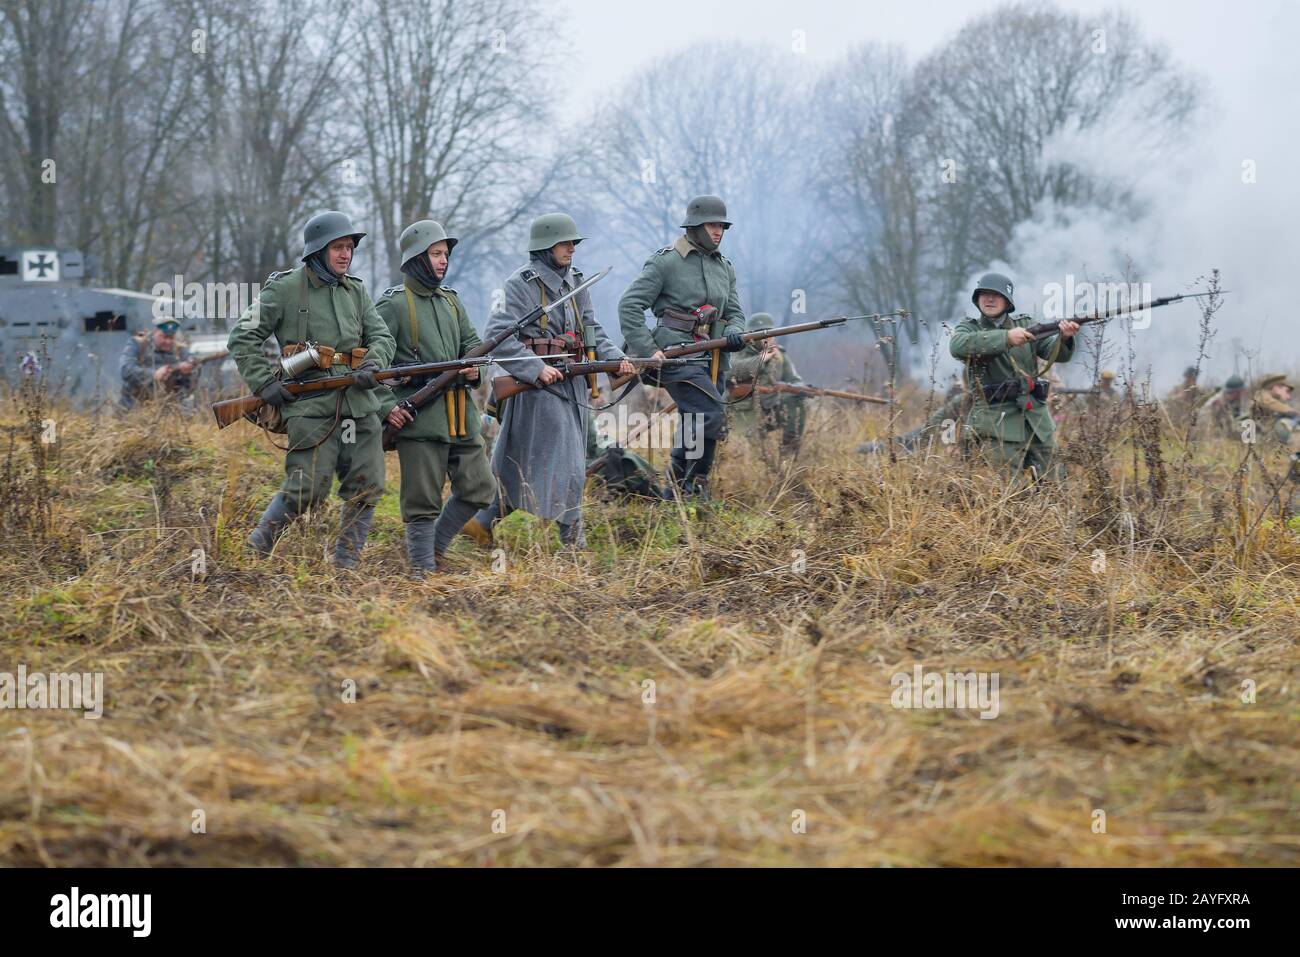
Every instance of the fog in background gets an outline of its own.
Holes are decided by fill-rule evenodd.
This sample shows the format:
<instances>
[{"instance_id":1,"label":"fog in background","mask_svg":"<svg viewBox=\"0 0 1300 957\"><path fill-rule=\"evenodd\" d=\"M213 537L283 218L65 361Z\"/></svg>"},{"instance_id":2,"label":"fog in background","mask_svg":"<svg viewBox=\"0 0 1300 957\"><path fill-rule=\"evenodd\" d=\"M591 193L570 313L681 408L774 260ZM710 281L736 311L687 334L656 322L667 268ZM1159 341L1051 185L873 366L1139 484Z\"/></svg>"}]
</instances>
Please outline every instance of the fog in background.
<instances>
[{"instance_id":1,"label":"fog in background","mask_svg":"<svg viewBox=\"0 0 1300 957\"><path fill-rule=\"evenodd\" d=\"M1158 295L1189 291L1214 267L1230 291L1208 350L1205 379L1299 365L1300 349L1289 329L1291 232L1300 217L1300 194L1287 161L1297 151L1300 9L1290 3L886 3L662 2L652 5L486 0L330 3L232 0L0 0L0 245L79 247L100 260L99 284L141 289L172 279L254 282L297 261L303 221L320 208L344 208L368 232L355 265L377 294L397 278L396 235L410 221L432 215L461 237L447 282L462 293L479 328L508 271L524 262L528 220L556 208L572 212L587 238L576 258L582 269L616 268L595 292L600 319L617 335L616 300L649 254L674 239L687 198L703 191L723 194L734 222L722 250L736 265L745 312L770 311L782 322L906 307L915 314L909 325L786 339L805 377L830 386L863 376L877 388L894 361L901 376L951 375L945 329L970 311L969 285L984 268L1001 268L1017 280L1017 310L1041 316L1048 283L1134 277ZM1183 303L1154 313L1151 328L1133 331L1137 373L1168 387L1195 357L1198 309ZM1120 327L1102 363L1122 367ZM1081 383L1090 369L1062 370Z\"/></svg>"}]
</instances>

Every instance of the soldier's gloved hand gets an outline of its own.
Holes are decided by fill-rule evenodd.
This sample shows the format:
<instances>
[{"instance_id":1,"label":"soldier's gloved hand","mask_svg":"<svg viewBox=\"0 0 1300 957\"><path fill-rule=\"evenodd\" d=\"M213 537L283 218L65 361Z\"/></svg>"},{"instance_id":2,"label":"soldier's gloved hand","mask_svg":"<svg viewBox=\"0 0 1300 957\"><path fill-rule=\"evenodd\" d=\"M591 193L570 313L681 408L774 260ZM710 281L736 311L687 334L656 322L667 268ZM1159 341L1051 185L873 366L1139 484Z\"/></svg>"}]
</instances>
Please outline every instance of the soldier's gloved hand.
<instances>
[{"instance_id":1,"label":"soldier's gloved hand","mask_svg":"<svg viewBox=\"0 0 1300 957\"><path fill-rule=\"evenodd\" d=\"M722 351L731 352L740 351L745 347L746 343L741 334L737 333L731 333L726 336L727 344Z\"/></svg>"},{"instance_id":2,"label":"soldier's gloved hand","mask_svg":"<svg viewBox=\"0 0 1300 957\"><path fill-rule=\"evenodd\" d=\"M273 380L259 390L258 395L265 403L277 409L287 403L296 401L297 396L289 391L277 380Z\"/></svg>"},{"instance_id":3,"label":"soldier's gloved hand","mask_svg":"<svg viewBox=\"0 0 1300 957\"><path fill-rule=\"evenodd\" d=\"M378 364L369 360L364 360L354 371L354 386L362 389L371 390L379 386L379 382L373 374L381 370Z\"/></svg>"}]
</instances>

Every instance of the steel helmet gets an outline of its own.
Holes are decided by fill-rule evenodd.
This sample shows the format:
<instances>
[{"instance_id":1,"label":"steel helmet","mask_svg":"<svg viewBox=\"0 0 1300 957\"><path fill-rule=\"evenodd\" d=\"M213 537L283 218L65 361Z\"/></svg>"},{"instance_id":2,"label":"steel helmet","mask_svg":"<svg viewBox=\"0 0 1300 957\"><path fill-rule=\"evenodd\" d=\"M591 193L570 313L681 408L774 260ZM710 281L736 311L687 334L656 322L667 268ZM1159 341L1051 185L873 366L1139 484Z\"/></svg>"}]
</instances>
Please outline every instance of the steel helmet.
<instances>
[{"instance_id":1,"label":"steel helmet","mask_svg":"<svg viewBox=\"0 0 1300 957\"><path fill-rule=\"evenodd\" d=\"M428 250L434 243L446 240L449 254L459 240L448 235L442 225L432 220L421 220L407 227L400 235L399 244L402 265Z\"/></svg>"},{"instance_id":2,"label":"steel helmet","mask_svg":"<svg viewBox=\"0 0 1300 957\"><path fill-rule=\"evenodd\" d=\"M563 213L550 213L538 217L531 223L528 250L532 252L547 250L559 243L569 241L580 243L583 239L572 217Z\"/></svg>"},{"instance_id":3,"label":"steel helmet","mask_svg":"<svg viewBox=\"0 0 1300 957\"><path fill-rule=\"evenodd\" d=\"M302 256L304 260L312 254L327 247L334 240L351 235L356 246L367 233L356 231L349 216L345 213L334 210L328 210L317 214L310 218L304 227L303 235L304 247Z\"/></svg>"},{"instance_id":4,"label":"steel helmet","mask_svg":"<svg viewBox=\"0 0 1300 957\"><path fill-rule=\"evenodd\" d=\"M1014 311L1014 285L1009 277L999 273L989 272L981 276L972 293L971 302L978 307L978 296L981 291L987 291L996 293L1005 297L1008 303L1008 312Z\"/></svg>"},{"instance_id":5,"label":"steel helmet","mask_svg":"<svg viewBox=\"0 0 1300 957\"><path fill-rule=\"evenodd\" d=\"M763 312L753 314L750 318L747 331L764 331L772 329L775 325L774 318L770 314Z\"/></svg>"},{"instance_id":6,"label":"steel helmet","mask_svg":"<svg viewBox=\"0 0 1300 957\"><path fill-rule=\"evenodd\" d=\"M681 227L686 228L700 226L709 222L720 222L728 229L732 224L727 218L727 213L725 203L720 197L713 195L702 195L694 198L688 203L685 219Z\"/></svg>"}]
</instances>

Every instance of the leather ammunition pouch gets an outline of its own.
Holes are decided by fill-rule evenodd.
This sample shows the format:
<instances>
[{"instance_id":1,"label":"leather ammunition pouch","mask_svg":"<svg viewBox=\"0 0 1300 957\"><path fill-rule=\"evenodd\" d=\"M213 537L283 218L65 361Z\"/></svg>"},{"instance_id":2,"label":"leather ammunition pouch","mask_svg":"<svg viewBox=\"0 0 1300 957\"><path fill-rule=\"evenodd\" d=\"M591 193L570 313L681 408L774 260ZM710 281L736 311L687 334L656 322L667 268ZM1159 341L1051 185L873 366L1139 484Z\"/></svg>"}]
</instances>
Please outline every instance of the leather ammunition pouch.
<instances>
[{"instance_id":1,"label":"leather ammunition pouch","mask_svg":"<svg viewBox=\"0 0 1300 957\"><path fill-rule=\"evenodd\" d=\"M566 334L565 336L557 337L526 338L521 340L522 344L539 356L547 356L571 353L583 355L583 344L576 335Z\"/></svg>"},{"instance_id":2,"label":"leather ammunition pouch","mask_svg":"<svg viewBox=\"0 0 1300 957\"><path fill-rule=\"evenodd\" d=\"M316 349L320 357L318 367L324 371L328 371L335 366L342 365L354 371L362 362L368 351L367 347L358 347L349 351L337 352L331 347L321 344L316 344ZM281 353L284 358L295 354L306 348L306 343L287 343Z\"/></svg>"},{"instance_id":3,"label":"leather ammunition pouch","mask_svg":"<svg viewBox=\"0 0 1300 957\"><path fill-rule=\"evenodd\" d=\"M1040 401L1046 401L1050 386L1049 381L1042 378L1020 377L988 385L982 385L982 391L986 402L990 404L1013 401L1022 395L1029 395Z\"/></svg>"},{"instance_id":4,"label":"leather ammunition pouch","mask_svg":"<svg viewBox=\"0 0 1300 957\"><path fill-rule=\"evenodd\" d=\"M716 307L706 304L697 309L689 311L682 311L666 308L659 318L661 324L673 330L699 336L708 337L711 324L717 316Z\"/></svg>"}]
</instances>

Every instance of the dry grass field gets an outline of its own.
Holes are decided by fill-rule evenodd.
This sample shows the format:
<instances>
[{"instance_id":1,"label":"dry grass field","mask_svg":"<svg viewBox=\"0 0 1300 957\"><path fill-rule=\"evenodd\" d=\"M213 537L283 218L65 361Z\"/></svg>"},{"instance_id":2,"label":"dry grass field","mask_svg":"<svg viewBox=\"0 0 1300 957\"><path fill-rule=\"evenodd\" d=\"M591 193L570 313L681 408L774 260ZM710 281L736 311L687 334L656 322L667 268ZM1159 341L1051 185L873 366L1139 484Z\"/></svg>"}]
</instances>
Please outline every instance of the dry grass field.
<instances>
[{"instance_id":1,"label":"dry grass field","mask_svg":"<svg viewBox=\"0 0 1300 957\"><path fill-rule=\"evenodd\" d=\"M103 672L107 702L99 721L68 711L0 711L0 861L12 865L603 866L1300 865L1299 536L1267 506L1266 460L1239 467L1240 449L1205 445L1186 455L1174 435L1115 426L1105 454L1080 438L1071 445L1071 481L1061 488L1011 489L942 446L914 456L856 456L853 445L884 427L882 413L849 411L856 424L836 432L822 409L797 468L731 439L721 454L716 507L598 502L589 509L590 553L565 554L550 531L521 513L505 522L496 559L463 538L453 550L460 574L409 578L396 502L396 456L360 573L336 573L325 560L339 505L294 527L269 563L250 558L242 541L279 479L282 459L250 426L217 431L208 418L161 411L93 419L13 396L3 407L0 670ZM891 676L923 670L998 674L999 714L985 721L972 710L893 708ZM43 446L30 427L52 417L58 439Z\"/></svg>"}]
</instances>

